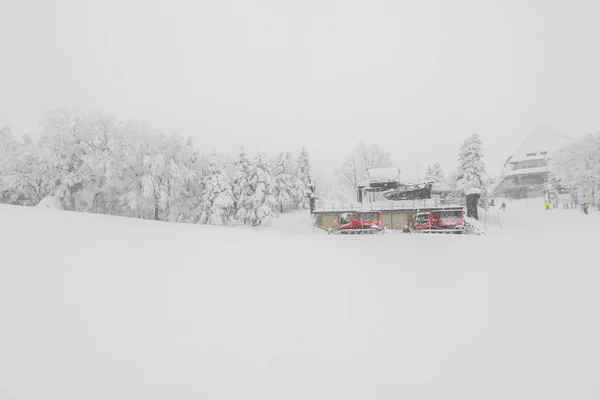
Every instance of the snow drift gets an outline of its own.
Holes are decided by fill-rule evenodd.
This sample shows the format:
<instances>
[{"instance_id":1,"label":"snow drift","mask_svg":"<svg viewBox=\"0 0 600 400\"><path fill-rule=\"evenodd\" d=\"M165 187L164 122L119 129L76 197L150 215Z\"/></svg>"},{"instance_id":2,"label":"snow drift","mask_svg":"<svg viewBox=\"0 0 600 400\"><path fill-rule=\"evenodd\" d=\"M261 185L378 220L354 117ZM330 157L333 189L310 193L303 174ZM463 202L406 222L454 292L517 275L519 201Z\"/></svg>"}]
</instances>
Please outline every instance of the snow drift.
<instances>
[{"instance_id":1,"label":"snow drift","mask_svg":"<svg viewBox=\"0 0 600 400\"><path fill-rule=\"evenodd\" d=\"M38 208L43 208L55 210L63 210L63 208L61 202L59 198L54 196L48 196L50 197L46 197L39 202L36 206Z\"/></svg>"}]
</instances>

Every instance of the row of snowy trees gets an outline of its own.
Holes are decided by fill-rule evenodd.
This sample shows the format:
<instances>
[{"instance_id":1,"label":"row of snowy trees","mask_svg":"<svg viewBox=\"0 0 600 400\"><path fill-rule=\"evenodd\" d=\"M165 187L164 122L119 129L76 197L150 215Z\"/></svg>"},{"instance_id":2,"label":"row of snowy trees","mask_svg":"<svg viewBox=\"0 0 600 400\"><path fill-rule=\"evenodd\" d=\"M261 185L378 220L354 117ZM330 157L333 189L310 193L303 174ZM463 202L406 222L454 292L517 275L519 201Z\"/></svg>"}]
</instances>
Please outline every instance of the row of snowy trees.
<instances>
[{"instance_id":1,"label":"row of snowy trees","mask_svg":"<svg viewBox=\"0 0 600 400\"><path fill-rule=\"evenodd\" d=\"M68 109L61 109L47 115L42 122L42 135L36 144L27 136L21 141L15 140L7 127L0 129L0 202L34 206L45 197L53 195L60 198L65 208L70 210L173 221L219 225L225 225L234 219L246 224L261 225L288 207L308 207L313 187L309 157L304 147L296 161L288 152L279 154L274 163L260 152L251 160L243 149L234 163L217 154L203 155L194 147L191 139L153 129L146 124L133 121L117 121L113 116L102 113Z\"/></svg>"}]
</instances>

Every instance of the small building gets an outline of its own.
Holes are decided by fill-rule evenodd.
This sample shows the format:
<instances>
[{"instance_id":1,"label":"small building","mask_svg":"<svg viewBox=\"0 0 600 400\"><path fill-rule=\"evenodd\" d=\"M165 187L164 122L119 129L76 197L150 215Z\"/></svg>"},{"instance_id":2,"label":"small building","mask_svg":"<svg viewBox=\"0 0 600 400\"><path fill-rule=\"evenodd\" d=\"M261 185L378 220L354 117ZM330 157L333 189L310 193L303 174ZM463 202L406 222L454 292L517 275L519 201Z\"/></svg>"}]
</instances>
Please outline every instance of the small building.
<instances>
[{"instance_id":1,"label":"small building","mask_svg":"<svg viewBox=\"0 0 600 400\"><path fill-rule=\"evenodd\" d=\"M496 187L495 194L499 194L503 196L518 199L523 198L542 197L544 186L547 182L550 169L546 156L546 151L528 153L523 157L508 158L506 165L502 175L502 182Z\"/></svg>"},{"instance_id":2,"label":"small building","mask_svg":"<svg viewBox=\"0 0 600 400\"><path fill-rule=\"evenodd\" d=\"M552 153L569 143L572 139L567 136L551 130L546 127L538 126L513 155L506 160L501 174L493 186L492 191L494 195L517 199L539 197L544 195L545 188L548 184L549 175L554 169L549 163Z\"/></svg>"},{"instance_id":3,"label":"small building","mask_svg":"<svg viewBox=\"0 0 600 400\"><path fill-rule=\"evenodd\" d=\"M316 221L315 225L326 230L330 228L339 228L339 223L340 215L344 213L355 212L364 212L377 211L381 212L382 220L383 225L395 230L401 230L405 226L413 224L415 215L421 213L435 210L463 208L466 204L464 196L461 198L449 198L442 202L433 198L429 199L358 203L322 203L316 207L312 214L316 216Z\"/></svg>"},{"instance_id":4,"label":"small building","mask_svg":"<svg viewBox=\"0 0 600 400\"><path fill-rule=\"evenodd\" d=\"M466 205L465 196L461 193L457 193L445 185L426 180L419 180L401 181L400 176L400 170L396 167L378 168L369 170L368 179L358 185L358 195L356 201L343 203L339 202L319 202L311 211L316 217L316 225L324 229L337 228L341 214L353 212L366 213L373 211L381 212L382 224L392 229L402 229L408 225L412 225L416 214L441 209L461 209ZM381 199L373 200L373 196L364 196L368 194L374 194L381 195Z\"/></svg>"}]
</instances>

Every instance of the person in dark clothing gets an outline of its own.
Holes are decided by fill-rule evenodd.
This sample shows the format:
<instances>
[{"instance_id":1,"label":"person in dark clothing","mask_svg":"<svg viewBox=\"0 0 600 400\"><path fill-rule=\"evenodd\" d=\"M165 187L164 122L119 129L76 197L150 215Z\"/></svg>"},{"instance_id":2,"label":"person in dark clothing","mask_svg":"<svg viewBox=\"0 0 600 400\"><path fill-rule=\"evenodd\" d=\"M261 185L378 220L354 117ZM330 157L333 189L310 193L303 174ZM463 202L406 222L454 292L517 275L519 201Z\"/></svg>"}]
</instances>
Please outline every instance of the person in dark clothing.
<instances>
[{"instance_id":1,"label":"person in dark clothing","mask_svg":"<svg viewBox=\"0 0 600 400\"><path fill-rule=\"evenodd\" d=\"M584 202L583 209L584 214L588 215L588 210L589 206L586 202L585 204Z\"/></svg>"},{"instance_id":2,"label":"person in dark clothing","mask_svg":"<svg viewBox=\"0 0 600 400\"><path fill-rule=\"evenodd\" d=\"M501 205L500 210L505 211L506 209L506 204L503 202Z\"/></svg>"}]
</instances>

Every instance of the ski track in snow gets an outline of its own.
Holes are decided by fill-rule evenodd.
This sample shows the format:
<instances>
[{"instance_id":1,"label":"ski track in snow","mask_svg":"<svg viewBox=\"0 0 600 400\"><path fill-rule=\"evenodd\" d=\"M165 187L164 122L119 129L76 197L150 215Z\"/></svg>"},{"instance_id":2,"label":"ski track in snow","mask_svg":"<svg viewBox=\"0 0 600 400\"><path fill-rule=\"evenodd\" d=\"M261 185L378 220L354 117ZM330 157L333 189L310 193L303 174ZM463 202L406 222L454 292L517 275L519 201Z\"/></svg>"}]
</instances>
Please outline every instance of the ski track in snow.
<instances>
[{"instance_id":1,"label":"ski track in snow","mask_svg":"<svg viewBox=\"0 0 600 400\"><path fill-rule=\"evenodd\" d=\"M598 261L595 245L600 228L600 215L594 207L587 217L577 210L543 210L543 200L507 203L507 212L489 211L487 236L447 235L405 235L331 236L313 227L308 210L290 213L262 228L197 226L0 205L0 323L0 399L26 400L125 399L499 399L596 399L600 397L600 324L595 316L600 303ZM493 212L501 218L505 235L489 220Z\"/></svg>"}]
</instances>

